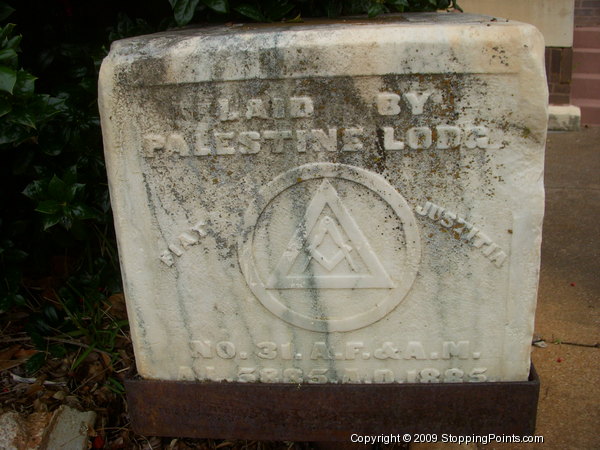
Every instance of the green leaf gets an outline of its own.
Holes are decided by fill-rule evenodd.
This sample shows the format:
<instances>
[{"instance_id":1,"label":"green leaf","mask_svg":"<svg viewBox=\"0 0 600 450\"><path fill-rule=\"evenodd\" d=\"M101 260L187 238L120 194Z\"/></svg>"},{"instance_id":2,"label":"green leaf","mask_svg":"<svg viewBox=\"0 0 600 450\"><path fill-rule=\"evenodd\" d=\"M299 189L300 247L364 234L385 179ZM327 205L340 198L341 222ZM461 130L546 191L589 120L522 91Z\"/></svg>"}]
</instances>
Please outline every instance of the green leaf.
<instances>
[{"instance_id":1,"label":"green leaf","mask_svg":"<svg viewBox=\"0 0 600 450\"><path fill-rule=\"evenodd\" d=\"M25 369L28 374L33 374L39 370L44 364L46 360L46 352L38 352L29 358L25 364Z\"/></svg>"},{"instance_id":2,"label":"green leaf","mask_svg":"<svg viewBox=\"0 0 600 450\"><path fill-rule=\"evenodd\" d=\"M72 228L73 224L71 217L64 215L60 217L59 218L58 224L59 222L66 230L70 230ZM46 226L45 229L47 229Z\"/></svg>"},{"instance_id":3,"label":"green leaf","mask_svg":"<svg viewBox=\"0 0 600 450\"><path fill-rule=\"evenodd\" d=\"M25 299L21 294L10 293L0 298L0 312L4 312L16 305L21 306L25 305Z\"/></svg>"},{"instance_id":4,"label":"green leaf","mask_svg":"<svg viewBox=\"0 0 600 450\"><path fill-rule=\"evenodd\" d=\"M375 17L386 12L387 12L385 7L383 4L377 3L373 3L369 6L368 11L368 16L371 18Z\"/></svg>"},{"instance_id":5,"label":"green leaf","mask_svg":"<svg viewBox=\"0 0 600 450\"><path fill-rule=\"evenodd\" d=\"M26 132L25 129L12 123L7 120L0 120L0 144L9 144L7 143L17 144L23 141L28 138L31 134L30 132Z\"/></svg>"},{"instance_id":6,"label":"green leaf","mask_svg":"<svg viewBox=\"0 0 600 450\"><path fill-rule=\"evenodd\" d=\"M0 43L4 42L5 39L8 39L8 36L10 36L14 30L16 26L15 24L9 23L4 26L5 27L0 27Z\"/></svg>"},{"instance_id":7,"label":"green leaf","mask_svg":"<svg viewBox=\"0 0 600 450\"><path fill-rule=\"evenodd\" d=\"M457 11L464 12L462 8L458 5L457 0L450 0L452 1L451 6L457 10Z\"/></svg>"},{"instance_id":8,"label":"green leaf","mask_svg":"<svg viewBox=\"0 0 600 450\"><path fill-rule=\"evenodd\" d=\"M86 185L81 183L72 183L68 188L69 196L68 200L70 201L74 199L78 193L83 191Z\"/></svg>"},{"instance_id":9,"label":"green leaf","mask_svg":"<svg viewBox=\"0 0 600 450\"><path fill-rule=\"evenodd\" d=\"M48 193L51 198L55 200L60 201L71 200L70 192L69 191L69 187L59 178L54 174L48 185Z\"/></svg>"},{"instance_id":10,"label":"green leaf","mask_svg":"<svg viewBox=\"0 0 600 450\"><path fill-rule=\"evenodd\" d=\"M76 370L87 357L94 349L93 347L88 347L79 357L72 365L72 370Z\"/></svg>"},{"instance_id":11,"label":"green leaf","mask_svg":"<svg viewBox=\"0 0 600 450\"><path fill-rule=\"evenodd\" d=\"M103 212L107 214L111 206L109 193L107 189L102 192L98 194L100 194L98 199L97 200L97 204L99 204Z\"/></svg>"},{"instance_id":12,"label":"green leaf","mask_svg":"<svg viewBox=\"0 0 600 450\"><path fill-rule=\"evenodd\" d=\"M43 317L44 315L46 319L48 319L50 323L58 323L60 319L57 311L55 307L51 305L45 305L43 309Z\"/></svg>"},{"instance_id":13,"label":"green leaf","mask_svg":"<svg viewBox=\"0 0 600 450\"><path fill-rule=\"evenodd\" d=\"M125 389L122 383L119 382L119 381L112 377L108 377L106 381L106 384L110 390L114 392L119 395L121 395L125 393Z\"/></svg>"},{"instance_id":14,"label":"green leaf","mask_svg":"<svg viewBox=\"0 0 600 450\"><path fill-rule=\"evenodd\" d=\"M13 36L13 37L9 39L8 38L4 46L5 48L9 48L14 50L15 52L20 50L19 45L22 39L21 35Z\"/></svg>"},{"instance_id":15,"label":"green leaf","mask_svg":"<svg viewBox=\"0 0 600 450\"><path fill-rule=\"evenodd\" d=\"M7 92L11 94L13 93L13 89L15 85L17 78L17 72L5 66L0 66L0 90Z\"/></svg>"},{"instance_id":16,"label":"green leaf","mask_svg":"<svg viewBox=\"0 0 600 450\"><path fill-rule=\"evenodd\" d=\"M0 2L0 21L3 21L11 15L15 10L15 9L11 7L4 2Z\"/></svg>"},{"instance_id":17,"label":"green leaf","mask_svg":"<svg viewBox=\"0 0 600 450\"><path fill-rule=\"evenodd\" d=\"M276 1L270 4L268 11L269 19L272 21L277 21L281 20L290 12L294 9L295 5L287 2L287 0L280 1Z\"/></svg>"},{"instance_id":18,"label":"green leaf","mask_svg":"<svg viewBox=\"0 0 600 450\"><path fill-rule=\"evenodd\" d=\"M28 99L27 106L31 113L37 118L37 122L42 122L47 120L55 115L65 111L66 108L65 103L65 99L53 97L43 94L45 95L35 95Z\"/></svg>"},{"instance_id":19,"label":"green leaf","mask_svg":"<svg viewBox=\"0 0 600 450\"><path fill-rule=\"evenodd\" d=\"M200 0L169 0L173 10L175 20L178 26L183 26L188 24L192 19L196 8Z\"/></svg>"},{"instance_id":20,"label":"green leaf","mask_svg":"<svg viewBox=\"0 0 600 450\"><path fill-rule=\"evenodd\" d=\"M63 178L64 182L70 185L72 185L76 183L77 179L77 165L73 165L73 166L68 167L63 174ZM80 185L83 186L85 185Z\"/></svg>"},{"instance_id":21,"label":"green leaf","mask_svg":"<svg viewBox=\"0 0 600 450\"><path fill-rule=\"evenodd\" d=\"M26 187L22 192L24 195L33 200L36 200L40 198L47 187L47 180L34 180L33 182L29 183Z\"/></svg>"},{"instance_id":22,"label":"green leaf","mask_svg":"<svg viewBox=\"0 0 600 450\"><path fill-rule=\"evenodd\" d=\"M4 116L12 110L12 105L8 102L6 98L2 97L0 97L0 117Z\"/></svg>"},{"instance_id":23,"label":"green leaf","mask_svg":"<svg viewBox=\"0 0 600 450\"><path fill-rule=\"evenodd\" d=\"M258 22L266 22L269 20L255 7L250 5L244 4L234 8L237 12L245 16Z\"/></svg>"},{"instance_id":24,"label":"green leaf","mask_svg":"<svg viewBox=\"0 0 600 450\"><path fill-rule=\"evenodd\" d=\"M303 23L304 21L301 16L301 14L300 12L297 16L291 19L286 20L286 23Z\"/></svg>"},{"instance_id":25,"label":"green leaf","mask_svg":"<svg viewBox=\"0 0 600 450\"><path fill-rule=\"evenodd\" d=\"M44 231L59 223L61 221L62 217L61 215L55 215L57 214L53 215L50 215L43 217L42 222L43 227Z\"/></svg>"},{"instance_id":26,"label":"green leaf","mask_svg":"<svg viewBox=\"0 0 600 450\"><path fill-rule=\"evenodd\" d=\"M48 348L48 351L53 357L60 358L64 357L67 353L67 351L64 345L56 344L57 345L53 345Z\"/></svg>"},{"instance_id":27,"label":"green leaf","mask_svg":"<svg viewBox=\"0 0 600 450\"><path fill-rule=\"evenodd\" d=\"M119 330L120 330L124 327L129 326L129 322L127 319L123 319L115 322L115 327Z\"/></svg>"},{"instance_id":28,"label":"green leaf","mask_svg":"<svg viewBox=\"0 0 600 450\"><path fill-rule=\"evenodd\" d=\"M373 2L370 0L349 0L351 1L341 2L344 3L344 14L362 14L368 9L367 5Z\"/></svg>"},{"instance_id":29,"label":"green leaf","mask_svg":"<svg viewBox=\"0 0 600 450\"><path fill-rule=\"evenodd\" d=\"M228 1L226 0L202 0L202 3L209 7L210 8L215 11L223 14L227 14L229 12L229 8Z\"/></svg>"},{"instance_id":30,"label":"green leaf","mask_svg":"<svg viewBox=\"0 0 600 450\"><path fill-rule=\"evenodd\" d=\"M15 124L19 124L29 128L36 128L35 118L31 109L24 105L20 105L19 107L15 107L12 113L9 118L9 121Z\"/></svg>"},{"instance_id":31,"label":"green leaf","mask_svg":"<svg viewBox=\"0 0 600 450\"><path fill-rule=\"evenodd\" d=\"M96 211L92 208L85 205L79 204L81 205L76 205L70 208L70 212L73 218L80 220L91 219L96 218L99 216Z\"/></svg>"},{"instance_id":32,"label":"green leaf","mask_svg":"<svg viewBox=\"0 0 600 450\"><path fill-rule=\"evenodd\" d=\"M62 204L54 200L42 200L36 207L35 211L45 214L56 214L61 210ZM49 228L46 225L45 228Z\"/></svg>"},{"instance_id":33,"label":"green leaf","mask_svg":"<svg viewBox=\"0 0 600 450\"><path fill-rule=\"evenodd\" d=\"M21 69L17 73L17 79L14 88L14 95L30 96L34 93L35 81L38 78L31 74L26 71Z\"/></svg>"},{"instance_id":34,"label":"green leaf","mask_svg":"<svg viewBox=\"0 0 600 450\"><path fill-rule=\"evenodd\" d=\"M387 0L387 2L386 3L400 10L403 10L404 8L409 6L408 0Z\"/></svg>"},{"instance_id":35,"label":"green leaf","mask_svg":"<svg viewBox=\"0 0 600 450\"><path fill-rule=\"evenodd\" d=\"M10 48L8 48L0 50L0 62L12 66L16 65L17 60L18 56L15 50L14 50Z\"/></svg>"},{"instance_id":36,"label":"green leaf","mask_svg":"<svg viewBox=\"0 0 600 450\"><path fill-rule=\"evenodd\" d=\"M116 25L109 28L109 33L108 40L112 41L138 35L149 34L157 30L149 24L146 20L139 18L135 19L135 21L130 18L123 12L118 12ZM165 29L163 28L159 27L159 29ZM102 56L98 59L101 60Z\"/></svg>"},{"instance_id":37,"label":"green leaf","mask_svg":"<svg viewBox=\"0 0 600 450\"><path fill-rule=\"evenodd\" d=\"M35 330L34 326L32 324L28 324L26 327L27 334L29 335L32 341L32 342L37 349L45 349L46 347L46 342L42 335L41 335L39 331Z\"/></svg>"}]
</instances>

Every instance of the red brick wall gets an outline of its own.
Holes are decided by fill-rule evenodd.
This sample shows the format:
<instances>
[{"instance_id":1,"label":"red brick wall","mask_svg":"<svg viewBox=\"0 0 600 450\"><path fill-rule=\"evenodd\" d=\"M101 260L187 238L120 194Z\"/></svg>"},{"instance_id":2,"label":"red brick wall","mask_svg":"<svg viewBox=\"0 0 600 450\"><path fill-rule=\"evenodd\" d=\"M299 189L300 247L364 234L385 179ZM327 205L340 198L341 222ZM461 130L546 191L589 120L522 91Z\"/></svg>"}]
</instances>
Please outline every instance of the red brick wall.
<instances>
[{"instance_id":1,"label":"red brick wall","mask_svg":"<svg viewBox=\"0 0 600 450\"><path fill-rule=\"evenodd\" d=\"M571 47L563 48L558 48L546 47L545 56L546 71L550 96L549 103L557 105L570 103L570 90L572 66L572 57L573 51Z\"/></svg>"},{"instance_id":2,"label":"red brick wall","mask_svg":"<svg viewBox=\"0 0 600 450\"><path fill-rule=\"evenodd\" d=\"M575 0L575 26L578 27L600 26L600 0Z\"/></svg>"}]
</instances>

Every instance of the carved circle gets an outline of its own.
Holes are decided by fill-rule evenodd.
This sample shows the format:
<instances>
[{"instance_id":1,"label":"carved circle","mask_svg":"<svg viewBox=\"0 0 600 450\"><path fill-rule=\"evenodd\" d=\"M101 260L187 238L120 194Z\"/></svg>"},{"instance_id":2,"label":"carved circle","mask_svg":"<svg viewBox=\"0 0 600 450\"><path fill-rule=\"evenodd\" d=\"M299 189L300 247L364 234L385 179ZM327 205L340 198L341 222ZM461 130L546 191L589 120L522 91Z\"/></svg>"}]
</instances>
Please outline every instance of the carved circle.
<instances>
[{"instance_id":1,"label":"carved circle","mask_svg":"<svg viewBox=\"0 0 600 450\"><path fill-rule=\"evenodd\" d=\"M311 163L290 170L278 176L260 190L246 210L238 244L240 266L249 287L264 307L282 320L304 329L321 332L344 332L361 328L380 320L397 307L409 292L416 277L421 257L420 237L414 215L403 196L380 175L354 166L332 163Z\"/></svg>"}]
</instances>

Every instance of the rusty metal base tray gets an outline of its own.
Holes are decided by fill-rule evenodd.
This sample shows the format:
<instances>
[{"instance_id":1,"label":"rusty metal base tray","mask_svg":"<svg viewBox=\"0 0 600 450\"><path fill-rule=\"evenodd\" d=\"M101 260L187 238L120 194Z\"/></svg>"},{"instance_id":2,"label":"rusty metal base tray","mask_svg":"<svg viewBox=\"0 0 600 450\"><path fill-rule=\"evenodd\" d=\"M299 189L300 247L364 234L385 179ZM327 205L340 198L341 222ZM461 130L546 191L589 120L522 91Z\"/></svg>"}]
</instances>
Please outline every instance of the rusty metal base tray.
<instances>
[{"instance_id":1,"label":"rusty metal base tray","mask_svg":"<svg viewBox=\"0 0 600 450\"><path fill-rule=\"evenodd\" d=\"M448 384L338 384L334 385L304 384L299 385L141 380L127 380L125 384L133 430L142 435L203 438L229 438L255 440L299 441L348 441L353 433L367 435L417 433L451 433L457 435L475 435L500 434L534 435L540 382L532 364L528 381Z\"/></svg>"}]
</instances>

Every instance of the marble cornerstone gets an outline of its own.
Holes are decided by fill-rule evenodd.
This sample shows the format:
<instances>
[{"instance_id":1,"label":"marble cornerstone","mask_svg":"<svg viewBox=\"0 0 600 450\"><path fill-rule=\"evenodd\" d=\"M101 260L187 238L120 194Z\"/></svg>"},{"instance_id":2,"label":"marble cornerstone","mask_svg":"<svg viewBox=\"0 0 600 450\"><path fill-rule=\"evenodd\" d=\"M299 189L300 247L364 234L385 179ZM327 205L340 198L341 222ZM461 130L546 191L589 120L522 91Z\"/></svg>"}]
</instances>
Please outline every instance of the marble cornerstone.
<instances>
[{"instance_id":1,"label":"marble cornerstone","mask_svg":"<svg viewBox=\"0 0 600 450\"><path fill-rule=\"evenodd\" d=\"M543 161L547 116L542 37L533 26L501 19L457 14L408 14L380 19L294 24L223 26L175 31L117 41L101 67L100 104L108 173L125 290L138 371L145 378L172 380L225 380L239 382L330 383L416 383L510 381L528 379L538 276L543 208Z\"/></svg>"}]
</instances>

